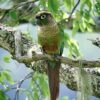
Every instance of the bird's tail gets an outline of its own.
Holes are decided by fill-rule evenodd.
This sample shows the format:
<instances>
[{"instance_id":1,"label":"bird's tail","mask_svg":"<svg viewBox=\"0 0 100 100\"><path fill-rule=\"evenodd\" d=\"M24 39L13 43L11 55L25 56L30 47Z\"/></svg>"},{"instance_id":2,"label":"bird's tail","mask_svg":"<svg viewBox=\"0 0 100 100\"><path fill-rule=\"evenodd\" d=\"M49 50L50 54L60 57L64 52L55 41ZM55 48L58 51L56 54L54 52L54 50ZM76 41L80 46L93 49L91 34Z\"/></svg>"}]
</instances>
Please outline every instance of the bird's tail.
<instances>
[{"instance_id":1,"label":"bird's tail","mask_svg":"<svg viewBox=\"0 0 100 100\"><path fill-rule=\"evenodd\" d=\"M57 100L58 94L59 96L59 72L61 63L59 62L52 62L48 61L47 64L48 74L49 84L50 96L50 100Z\"/></svg>"}]
</instances>

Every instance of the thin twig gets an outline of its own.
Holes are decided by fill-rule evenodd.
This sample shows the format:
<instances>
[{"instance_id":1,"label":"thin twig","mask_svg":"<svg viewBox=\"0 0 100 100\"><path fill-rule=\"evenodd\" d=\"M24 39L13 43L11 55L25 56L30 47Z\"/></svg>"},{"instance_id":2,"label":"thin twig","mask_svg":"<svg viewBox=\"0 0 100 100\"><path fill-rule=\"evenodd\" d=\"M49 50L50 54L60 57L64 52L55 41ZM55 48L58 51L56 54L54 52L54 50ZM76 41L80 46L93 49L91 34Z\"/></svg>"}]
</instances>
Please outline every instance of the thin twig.
<instances>
[{"instance_id":1,"label":"thin twig","mask_svg":"<svg viewBox=\"0 0 100 100\"><path fill-rule=\"evenodd\" d=\"M68 25L72 17L72 15L76 9L80 2L80 0L78 0L74 7L73 8L68 18L65 18L60 21L59 24L61 24L65 22L67 21L65 20L68 20L68 24L67 22Z\"/></svg>"},{"instance_id":2,"label":"thin twig","mask_svg":"<svg viewBox=\"0 0 100 100\"><path fill-rule=\"evenodd\" d=\"M22 80L17 83L16 91L15 95L14 100L18 100L19 96L19 92L20 88L24 81L32 77L33 73L32 71L31 73L30 73L23 78Z\"/></svg>"},{"instance_id":3,"label":"thin twig","mask_svg":"<svg viewBox=\"0 0 100 100\"><path fill-rule=\"evenodd\" d=\"M76 9L80 2L80 0L78 0L74 7L73 8L71 12L69 18L68 16L68 20L69 22L72 17L72 15Z\"/></svg>"}]
</instances>

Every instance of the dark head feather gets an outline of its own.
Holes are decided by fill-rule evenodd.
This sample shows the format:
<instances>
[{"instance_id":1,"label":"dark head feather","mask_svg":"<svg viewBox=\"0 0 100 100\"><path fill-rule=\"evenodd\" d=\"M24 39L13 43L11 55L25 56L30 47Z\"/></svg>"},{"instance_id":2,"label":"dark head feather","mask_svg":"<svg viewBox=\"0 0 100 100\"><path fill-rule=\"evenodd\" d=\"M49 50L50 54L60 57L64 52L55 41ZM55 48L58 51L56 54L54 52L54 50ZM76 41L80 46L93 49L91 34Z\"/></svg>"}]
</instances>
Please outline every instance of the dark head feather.
<instances>
[{"instance_id":1,"label":"dark head feather","mask_svg":"<svg viewBox=\"0 0 100 100\"><path fill-rule=\"evenodd\" d=\"M50 12L46 11L42 11L38 12L35 16L35 18L37 18L43 15L45 15L52 16Z\"/></svg>"},{"instance_id":2,"label":"dark head feather","mask_svg":"<svg viewBox=\"0 0 100 100\"><path fill-rule=\"evenodd\" d=\"M38 12L35 16L35 20L36 18L37 25L41 26L50 24L52 21L53 17L51 13L47 11L42 11Z\"/></svg>"}]
</instances>

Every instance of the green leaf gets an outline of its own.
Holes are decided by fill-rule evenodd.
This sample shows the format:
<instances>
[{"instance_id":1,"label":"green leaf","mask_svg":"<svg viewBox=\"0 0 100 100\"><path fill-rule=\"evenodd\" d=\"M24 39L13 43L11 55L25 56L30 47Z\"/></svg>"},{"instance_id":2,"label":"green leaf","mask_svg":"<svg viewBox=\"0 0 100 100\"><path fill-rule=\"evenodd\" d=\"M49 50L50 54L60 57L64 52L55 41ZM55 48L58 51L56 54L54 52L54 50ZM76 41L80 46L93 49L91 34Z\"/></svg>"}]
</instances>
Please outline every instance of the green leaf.
<instances>
[{"instance_id":1,"label":"green leaf","mask_svg":"<svg viewBox=\"0 0 100 100\"><path fill-rule=\"evenodd\" d=\"M70 10L71 12L71 0L64 0L64 3L65 5L69 12Z\"/></svg>"},{"instance_id":2,"label":"green leaf","mask_svg":"<svg viewBox=\"0 0 100 100\"><path fill-rule=\"evenodd\" d=\"M1 89L0 91L0 100L8 100L8 98Z\"/></svg>"},{"instance_id":3,"label":"green leaf","mask_svg":"<svg viewBox=\"0 0 100 100\"><path fill-rule=\"evenodd\" d=\"M95 5L96 12L100 15L100 2L98 1Z\"/></svg>"},{"instance_id":4,"label":"green leaf","mask_svg":"<svg viewBox=\"0 0 100 100\"><path fill-rule=\"evenodd\" d=\"M86 3L89 9L89 12L92 8L92 5L91 0L86 0Z\"/></svg>"},{"instance_id":5,"label":"green leaf","mask_svg":"<svg viewBox=\"0 0 100 100\"><path fill-rule=\"evenodd\" d=\"M38 93L41 92L42 96L45 98L49 95L48 83L47 83L47 78L46 75L43 74L35 73L32 78L31 82L30 82L30 86L32 90L35 90L33 91L32 96L33 97L33 100L36 100L34 99L34 95L36 95L35 98L37 98ZM39 87L37 87L39 85ZM37 85L37 84L39 84Z\"/></svg>"},{"instance_id":6,"label":"green leaf","mask_svg":"<svg viewBox=\"0 0 100 100\"><path fill-rule=\"evenodd\" d=\"M40 0L40 4L42 7L46 7L46 1L44 0Z\"/></svg>"},{"instance_id":7,"label":"green leaf","mask_svg":"<svg viewBox=\"0 0 100 100\"><path fill-rule=\"evenodd\" d=\"M65 7L66 7L68 12L71 12L72 9L75 5L75 1L73 0L63 0L64 2Z\"/></svg>"},{"instance_id":8,"label":"green leaf","mask_svg":"<svg viewBox=\"0 0 100 100\"><path fill-rule=\"evenodd\" d=\"M5 78L2 74L2 72L0 72L0 83L2 83Z\"/></svg>"},{"instance_id":9,"label":"green leaf","mask_svg":"<svg viewBox=\"0 0 100 100\"><path fill-rule=\"evenodd\" d=\"M48 8L54 15L58 13L58 9L59 5L58 7L59 3L58 0L48 0Z\"/></svg>"},{"instance_id":10,"label":"green leaf","mask_svg":"<svg viewBox=\"0 0 100 100\"><path fill-rule=\"evenodd\" d=\"M5 78L10 84L14 84L14 82L12 78L8 72L9 71L4 71L2 74Z\"/></svg>"},{"instance_id":11,"label":"green leaf","mask_svg":"<svg viewBox=\"0 0 100 100\"><path fill-rule=\"evenodd\" d=\"M86 29L86 27L87 23L84 19L83 17L82 22L84 29Z\"/></svg>"},{"instance_id":12,"label":"green leaf","mask_svg":"<svg viewBox=\"0 0 100 100\"><path fill-rule=\"evenodd\" d=\"M88 32L93 32L93 30L90 24L87 24L87 28Z\"/></svg>"},{"instance_id":13,"label":"green leaf","mask_svg":"<svg viewBox=\"0 0 100 100\"><path fill-rule=\"evenodd\" d=\"M47 81L45 81L44 76L41 76L39 79L39 81L42 93L44 97L48 96L49 91Z\"/></svg>"},{"instance_id":14,"label":"green leaf","mask_svg":"<svg viewBox=\"0 0 100 100\"><path fill-rule=\"evenodd\" d=\"M80 21L79 26L82 32L85 32L86 25L84 25L86 24L81 22Z\"/></svg>"},{"instance_id":15,"label":"green leaf","mask_svg":"<svg viewBox=\"0 0 100 100\"><path fill-rule=\"evenodd\" d=\"M39 100L38 92L36 91L34 91L33 96L34 99L32 100Z\"/></svg>"},{"instance_id":16,"label":"green leaf","mask_svg":"<svg viewBox=\"0 0 100 100\"><path fill-rule=\"evenodd\" d=\"M75 35L79 28L79 21L78 20L74 20L73 22L73 26L72 35Z\"/></svg>"},{"instance_id":17,"label":"green leaf","mask_svg":"<svg viewBox=\"0 0 100 100\"><path fill-rule=\"evenodd\" d=\"M6 55L8 56L4 56L3 60L7 63L10 63L11 57L11 55Z\"/></svg>"},{"instance_id":18,"label":"green leaf","mask_svg":"<svg viewBox=\"0 0 100 100\"><path fill-rule=\"evenodd\" d=\"M74 56L77 57L81 56L81 54L79 50L79 47L76 41L72 39L68 40L70 41L66 41L68 42L69 52L69 56L72 57Z\"/></svg>"},{"instance_id":19,"label":"green leaf","mask_svg":"<svg viewBox=\"0 0 100 100\"><path fill-rule=\"evenodd\" d=\"M5 88L5 80L7 80L7 82L11 83L9 84L14 84L14 82L12 78L13 77L11 77L9 72L11 71L8 70L4 70L0 72L0 82Z\"/></svg>"},{"instance_id":20,"label":"green leaf","mask_svg":"<svg viewBox=\"0 0 100 100\"><path fill-rule=\"evenodd\" d=\"M90 10L89 12L86 8L83 12L83 15L84 19L88 21L90 18Z\"/></svg>"},{"instance_id":21,"label":"green leaf","mask_svg":"<svg viewBox=\"0 0 100 100\"><path fill-rule=\"evenodd\" d=\"M89 22L90 24L95 25L95 23L93 19L91 18L90 17Z\"/></svg>"},{"instance_id":22,"label":"green leaf","mask_svg":"<svg viewBox=\"0 0 100 100\"><path fill-rule=\"evenodd\" d=\"M18 18L17 13L16 11L12 11L8 14L14 19L17 19Z\"/></svg>"}]
</instances>

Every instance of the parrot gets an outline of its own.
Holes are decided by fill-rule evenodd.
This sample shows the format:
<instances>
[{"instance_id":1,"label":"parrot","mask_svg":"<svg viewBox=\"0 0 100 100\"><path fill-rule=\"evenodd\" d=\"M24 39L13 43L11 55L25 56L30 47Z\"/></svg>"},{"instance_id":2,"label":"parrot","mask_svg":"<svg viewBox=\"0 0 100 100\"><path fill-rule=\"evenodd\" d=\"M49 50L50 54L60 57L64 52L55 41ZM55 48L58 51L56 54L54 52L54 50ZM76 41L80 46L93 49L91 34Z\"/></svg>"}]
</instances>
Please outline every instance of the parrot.
<instances>
[{"instance_id":1,"label":"parrot","mask_svg":"<svg viewBox=\"0 0 100 100\"><path fill-rule=\"evenodd\" d=\"M43 53L53 56L53 57L62 56L64 45L63 36L64 38L63 32L61 31L59 26L54 17L51 13L52 12L46 11L39 11L35 16L36 21L37 29L38 42L42 48L43 52ZM59 61L54 61L56 62L52 61L46 60L47 68L48 81L49 85L50 95L50 100L57 100L59 95L59 75L61 63L59 59Z\"/></svg>"}]
</instances>

